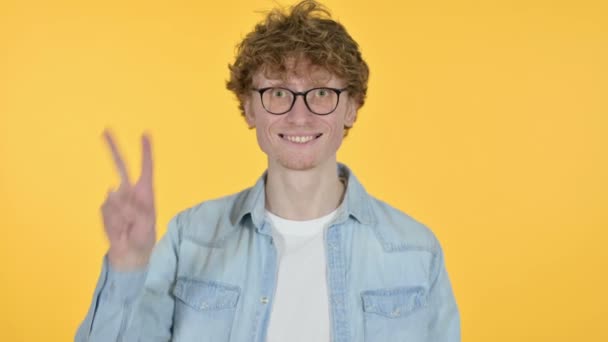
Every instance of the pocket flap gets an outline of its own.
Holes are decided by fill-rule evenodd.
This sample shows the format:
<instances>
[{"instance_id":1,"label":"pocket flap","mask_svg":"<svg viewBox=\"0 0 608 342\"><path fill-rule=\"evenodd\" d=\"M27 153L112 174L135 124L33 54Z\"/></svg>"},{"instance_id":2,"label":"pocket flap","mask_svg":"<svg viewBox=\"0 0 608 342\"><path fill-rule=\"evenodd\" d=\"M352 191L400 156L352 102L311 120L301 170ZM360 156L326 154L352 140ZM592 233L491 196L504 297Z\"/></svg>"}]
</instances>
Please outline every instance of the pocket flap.
<instances>
[{"instance_id":1,"label":"pocket flap","mask_svg":"<svg viewBox=\"0 0 608 342\"><path fill-rule=\"evenodd\" d=\"M413 287L407 286L394 288L363 291L361 294L363 302L363 311L377 314L391 318L395 318L404 316L420 307L425 306L427 301L427 293L424 287L418 286Z\"/></svg>"},{"instance_id":2,"label":"pocket flap","mask_svg":"<svg viewBox=\"0 0 608 342\"><path fill-rule=\"evenodd\" d=\"M230 308L234 308L237 304L240 292L238 287L213 281L196 280L184 278L178 278L173 292L175 296L189 306L197 310L205 311L210 310L217 310Z\"/></svg>"}]
</instances>

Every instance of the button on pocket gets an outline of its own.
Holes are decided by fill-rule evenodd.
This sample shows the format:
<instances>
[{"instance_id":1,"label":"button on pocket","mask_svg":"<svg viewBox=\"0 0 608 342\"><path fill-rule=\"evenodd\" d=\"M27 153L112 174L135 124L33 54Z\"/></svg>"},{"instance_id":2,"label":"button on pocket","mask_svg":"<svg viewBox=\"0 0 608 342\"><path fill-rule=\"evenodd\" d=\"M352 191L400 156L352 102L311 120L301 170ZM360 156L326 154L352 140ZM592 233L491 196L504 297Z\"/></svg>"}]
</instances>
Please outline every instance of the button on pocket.
<instances>
[{"instance_id":1,"label":"button on pocket","mask_svg":"<svg viewBox=\"0 0 608 342\"><path fill-rule=\"evenodd\" d=\"M191 340L202 341L225 341L229 339L236 309L240 294L240 287L215 281L200 280L185 278L178 278L173 291L175 299L176 297L173 332L173 338L177 341L187 341Z\"/></svg>"}]
</instances>

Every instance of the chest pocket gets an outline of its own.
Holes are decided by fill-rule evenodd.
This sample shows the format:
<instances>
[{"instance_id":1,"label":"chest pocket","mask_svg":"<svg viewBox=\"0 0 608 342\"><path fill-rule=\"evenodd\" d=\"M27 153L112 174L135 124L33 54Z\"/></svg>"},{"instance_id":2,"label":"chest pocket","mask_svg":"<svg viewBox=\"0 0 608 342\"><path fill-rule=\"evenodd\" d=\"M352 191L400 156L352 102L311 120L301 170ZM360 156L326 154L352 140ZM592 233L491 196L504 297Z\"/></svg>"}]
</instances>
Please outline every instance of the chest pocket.
<instances>
[{"instance_id":1,"label":"chest pocket","mask_svg":"<svg viewBox=\"0 0 608 342\"><path fill-rule=\"evenodd\" d=\"M236 286L212 281L207 281L184 278L178 278L173 293L175 300L175 308L173 326L173 341L228 341L230 337L236 308L241 290Z\"/></svg>"},{"instance_id":2,"label":"chest pocket","mask_svg":"<svg viewBox=\"0 0 608 342\"><path fill-rule=\"evenodd\" d=\"M361 293L364 315L364 334L366 342L381 341L425 341L428 329L428 320L429 312L427 302L427 290L423 287L416 286L412 287L402 287L386 289L368 290Z\"/></svg>"}]
</instances>

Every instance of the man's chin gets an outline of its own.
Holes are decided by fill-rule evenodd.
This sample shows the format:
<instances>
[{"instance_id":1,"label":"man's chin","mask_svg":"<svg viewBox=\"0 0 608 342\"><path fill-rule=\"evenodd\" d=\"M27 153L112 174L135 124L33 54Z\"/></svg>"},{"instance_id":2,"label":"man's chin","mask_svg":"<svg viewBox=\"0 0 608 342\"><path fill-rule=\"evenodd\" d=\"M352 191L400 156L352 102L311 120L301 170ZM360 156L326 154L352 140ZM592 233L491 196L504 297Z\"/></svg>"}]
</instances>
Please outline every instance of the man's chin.
<instances>
[{"instance_id":1,"label":"man's chin","mask_svg":"<svg viewBox=\"0 0 608 342\"><path fill-rule=\"evenodd\" d=\"M294 171L306 171L314 168L318 165L315 160L311 158L280 158L279 163L283 168Z\"/></svg>"}]
</instances>

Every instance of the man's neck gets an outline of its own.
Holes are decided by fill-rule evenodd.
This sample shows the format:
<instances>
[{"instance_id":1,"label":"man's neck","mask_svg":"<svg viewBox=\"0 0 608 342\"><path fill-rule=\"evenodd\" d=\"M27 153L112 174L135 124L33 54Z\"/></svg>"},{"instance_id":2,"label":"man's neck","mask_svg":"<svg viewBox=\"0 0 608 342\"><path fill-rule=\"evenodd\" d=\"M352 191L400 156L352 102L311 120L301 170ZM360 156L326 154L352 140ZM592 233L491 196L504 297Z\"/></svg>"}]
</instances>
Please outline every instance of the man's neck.
<instances>
[{"instance_id":1,"label":"man's neck","mask_svg":"<svg viewBox=\"0 0 608 342\"><path fill-rule=\"evenodd\" d=\"M337 165L335 161L331 163L326 163L315 168L302 171L290 170L280 166L270 165L268 169L266 183L266 209L280 217L293 220L309 220L321 217L332 212L340 205L346 187L340 180L337 173Z\"/></svg>"}]
</instances>

